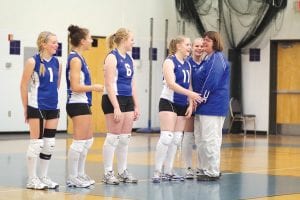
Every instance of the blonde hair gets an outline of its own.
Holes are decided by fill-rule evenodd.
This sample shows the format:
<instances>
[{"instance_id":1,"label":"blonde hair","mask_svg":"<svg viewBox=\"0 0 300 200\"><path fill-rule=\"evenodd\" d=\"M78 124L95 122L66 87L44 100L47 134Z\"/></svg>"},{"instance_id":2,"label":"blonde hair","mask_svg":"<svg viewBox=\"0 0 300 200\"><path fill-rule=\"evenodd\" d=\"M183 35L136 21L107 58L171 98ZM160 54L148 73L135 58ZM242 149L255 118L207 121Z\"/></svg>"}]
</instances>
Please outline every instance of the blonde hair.
<instances>
[{"instance_id":1,"label":"blonde hair","mask_svg":"<svg viewBox=\"0 0 300 200\"><path fill-rule=\"evenodd\" d=\"M110 50L111 50L116 47L119 46L122 40L125 39L125 40L129 38L129 35L130 31L128 29L124 28L120 28L116 31L117 32L111 35L107 38L107 45Z\"/></svg>"},{"instance_id":2,"label":"blonde hair","mask_svg":"<svg viewBox=\"0 0 300 200\"><path fill-rule=\"evenodd\" d=\"M43 44L48 42L50 36L57 36L53 33L48 31L44 31L40 33L38 37L37 42L38 51L40 54L43 50ZM40 63L39 72L40 77L42 74L44 77L45 73L45 67L43 63Z\"/></svg>"},{"instance_id":3,"label":"blonde hair","mask_svg":"<svg viewBox=\"0 0 300 200\"><path fill-rule=\"evenodd\" d=\"M181 35L179 36L178 36L175 38L171 39L170 43L169 44L169 55L174 55L177 51L177 44L181 44L183 41L184 43L184 41L186 37Z\"/></svg>"}]
</instances>

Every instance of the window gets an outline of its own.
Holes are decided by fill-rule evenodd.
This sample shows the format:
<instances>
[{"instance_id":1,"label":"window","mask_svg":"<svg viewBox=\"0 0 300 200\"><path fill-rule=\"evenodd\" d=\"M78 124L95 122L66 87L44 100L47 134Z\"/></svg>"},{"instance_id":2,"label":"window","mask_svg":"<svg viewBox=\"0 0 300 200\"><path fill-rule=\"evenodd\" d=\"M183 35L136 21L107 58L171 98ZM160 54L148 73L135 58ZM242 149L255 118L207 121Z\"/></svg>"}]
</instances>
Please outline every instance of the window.
<instances>
[{"instance_id":1,"label":"window","mask_svg":"<svg viewBox=\"0 0 300 200\"><path fill-rule=\"evenodd\" d=\"M139 60L140 58L140 47L133 47L132 50L132 58L135 60Z\"/></svg>"},{"instance_id":2,"label":"window","mask_svg":"<svg viewBox=\"0 0 300 200\"><path fill-rule=\"evenodd\" d=\"M8 52L12 55L20 55L20 47L21 43L20 40L13 40L11 41L10 42L10 52Z\"/></svg>"},{"instance_id":3,"label":"window","mask_svg":"<svg viewBox=\"0 0 300 200\"><path fill-rule=\"evenodd\" d=\"M260 49L256 48L250 48L249 53L249 61L252 62L259 62L260 60Z\"/></svg>"}]
</instances>

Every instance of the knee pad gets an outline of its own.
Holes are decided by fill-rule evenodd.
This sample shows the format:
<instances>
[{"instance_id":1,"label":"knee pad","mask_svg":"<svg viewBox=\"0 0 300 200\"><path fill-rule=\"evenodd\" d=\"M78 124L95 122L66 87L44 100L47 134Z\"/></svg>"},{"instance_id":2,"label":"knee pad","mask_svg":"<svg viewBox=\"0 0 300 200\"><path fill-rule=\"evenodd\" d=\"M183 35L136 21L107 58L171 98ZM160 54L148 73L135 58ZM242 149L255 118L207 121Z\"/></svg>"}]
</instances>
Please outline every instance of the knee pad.
<instances>
[{"instance_id":1,"label":"knee pad","mask_svg":"<svg viewBox=\"0 0 300 200\"><path fill-rule=\"evenodd\" d=\"M73 140L73 141L70 147L71 149L79 153L80 153L84 150L84 146L86 142L86 140Z\"/></svg>"},{"instance_id":2,"label":"knee pad","mask_svg":"<svg viewBox=\"0 0 300 200\"><path fill-rule=\"evenodd\" d=\"M44 129L43 138L54 138L56 133L56 129L48 129L46 128Z\"/></svg>"},{"instance_id":3,"label":"knee pad","mask_svg":"<svg viewBox=\"0 0 300 200\"><path fill-rule=\"evenodd\" d=\"M162 143L162 144L167 146L170 145L173 139L173 137L174 137L172 132L168 131L162 131L160 135L159 142Z\"/></svg>"},{"instance_id":4,"label":"knee pad","mask_svg":"<svg viewBox=\"0 0 300 200\"><path fill-rule=\"evenodd\" d=\"M42 139L30 139L30 141L27 152L27 156L30 157L38 157L38 156L42 150L43 148L43 143L44 143Z\"/></svg>"},{"instance_id":5,"label":"knee pad","mask_svg":"<svg viewBox=\"0 0 300 200\"><path fill-rule=\"evenodd\" d=\"M118 145L120 139L120 135L113 134L109 133L108 132L105 140L104 145L109 145L115 147Z\"/></svg>"},{"instance_id":6,"label":"knee pad","mask_svg":"<svg viewBox=\"0 0 300 200\"><path fill-rule=\"evenodd\" d=\"M86 140L84 147L88 150L91 148L94 140L93 136L92 138Z\"/></svg>"},{"instance_id":7,"label":"knee pad","mask_svg":"<svg viewBox=\"0 0 300 200\"><path fill-rule=\"evenodd\" d=\"M53 154L55 146L55 138L45 138L43 139L44 143L43 148L40 154L40 158L43 159L48 160L50 159L52 154Z\"/></svg>"},{"instance_id":8,"label":"knee pad","mask_svg":"<svg viewBox=\"0 0 300 200\"><path fill-rule=\"evenodd\" d=\"M173 144L177 145L177 146L181 144L182 138L183 133L181 132L175 132L173 138Z\"/></svg>"},{"instance_id":9,"label":"knee pad","mask_svg":"<svg viewBox=\"0 0 300 200\"><path fill-rule=\"evenodd\" d=\"M131 134L121 134L120 136L119 145L126 146L129 144L131 136Z\"/></svg>"}]
</instances>

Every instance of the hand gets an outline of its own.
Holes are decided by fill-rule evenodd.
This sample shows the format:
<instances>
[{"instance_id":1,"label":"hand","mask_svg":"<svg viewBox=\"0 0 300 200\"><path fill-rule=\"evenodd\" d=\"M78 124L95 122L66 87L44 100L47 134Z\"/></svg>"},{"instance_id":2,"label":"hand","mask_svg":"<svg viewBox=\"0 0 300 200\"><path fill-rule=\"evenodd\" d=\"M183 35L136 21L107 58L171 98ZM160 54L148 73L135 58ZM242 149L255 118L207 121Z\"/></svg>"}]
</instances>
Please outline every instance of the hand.
<instances>
[{"instance_id":1,"label":"hand","mask_svg":"<svg viewBox=\"0 0 300 200\"><path fill-rule=\"evenodd\" d=\"M194 102L198 103L202 103L204 99L200 96L202 95L195 92L191 91L190 90L189 98Z\"/></svg>"},{"instance_id":2,"label":"hand","mask_svg":"<svg viewBox=\"0 0 300 200\"><path fill-rule=\"evenodd\" d=\"M93 91L99 92L103 92L104 88L104 86L100 84L94 84L92 85Z\"/></svg>"},{"instance_id":3,"label":"hand","mask_svg":"<svg viewBox=\"0 0 300 200\"><path fill-rule=\"evenodd\" d=\"M140 112L138 107L135 107L134 110L134 116L133 120L136 121L137 121L140 115Z\"/></svg>"},{"instance_id":4,"label":"hand","mask_svg":"<svg viewBox=\"0 0 300 200\"><path fill-rule=\"evenodd\" d=\"M114 108L114 120L117 122L119 122L121 118L122 113L119 107L118 108Z\"/></svg>"},{"instance_id":5,"label":"hand","mask_svg":"<svg viewBox=\"0 0 300 200\"><path fill-rule=\"evenodd\" d=\"M186 118L190 118L193 112L193 105L189 105L187 109L185 114Z\"/></svg>"},{"instance_id":6,"label":"hand","mask_svg":"<svg viewBox=\"0 0 300 200\"><path fill-rule=\"evenodd\" d=\"M27 112L27 108L25 108L24 111L24 115L25 123L28 123Z\"/></svg>"}]
</instances>

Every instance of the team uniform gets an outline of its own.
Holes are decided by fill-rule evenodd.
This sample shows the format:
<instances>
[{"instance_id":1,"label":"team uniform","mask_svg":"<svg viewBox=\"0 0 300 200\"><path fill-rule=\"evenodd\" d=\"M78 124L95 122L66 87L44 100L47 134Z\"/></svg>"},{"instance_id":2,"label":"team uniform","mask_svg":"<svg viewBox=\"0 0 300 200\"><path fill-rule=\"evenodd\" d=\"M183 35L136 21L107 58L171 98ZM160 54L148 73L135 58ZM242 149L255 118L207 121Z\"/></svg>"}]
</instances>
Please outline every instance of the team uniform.
<instances>
[{"instance_id":1,"label":"team uniform","mask_svg":"<svg viewBox=\"0 0 300 200\"><path fill-rule=\"evenodd\" d=\"M75 57L79 58L82 64L81 68L80 77L80 84L85 85L91 85L91 80L89 71L88 66L85 61L83 57L80 56L77 52L73 51L69 54L68 59L66 71L67 91L67 107L66 107L68 115L71 117L82 115L91 114L90 106L92 105L92 92L86 92L78 93L71 90L70 79L70 61Z\"/></svg>"},{"instance_id":2,"label":"team uniform","mask_svg":"<svg viewBox=\"0 0 300 200\"><path fill-rule=\"evenodd\" d=\"M177 150L177 146L181 143L182 137L182 131L177 131L173 132L168 130L161 130L160 137L156 147L155 166L155 170L154 175L152 179L154 183L159 183L162 179L173 180L183 180L183 177L176 175L173 171L173 164L175 155ZM186 111L188 106L188 97L185 95L176 92L169 88L165 80L163 80L163 87L162 92L160 97L159 108L159 112L167 111L176 113L177 116L185 116ZM173 73L174 71L176 85L177 84L186 89L189 89L190 86L191 68L190 64L185 60L183 64L177 59L175 55L171 55L166 59L170 59L174 65ZM162 165L164 165L164 175L162 175Z\"/></svg>"},{"instance_id":3,"label":"team uniform","mask_svg":"<svg viewBox=\"0 0 300 200\"><path fill-rule=\"evenodd\" d=\"M120 134L107 133L107 135L103 147L104 173L103 182L107 184L117 185L120 182L137 183L137 179L132 176L127 170L127 159L128 145L130 140L131 134L124 133ZM117 61L116 70L116 75L113 83L114 87L114 91L118 101L121 112L134 112L134 103L132 93L132 81L134 73L134 70L132 58L126 53L125 57L120 54L117 49L113 49L109 54L114 55ZM110 114L114 113L114 109L109 98L106 90L105 89L102 98L102 109L105 114ZM118 174L117 179L114 175L113 168L113 159L115 150L116 151L118 163Z\"/></svg>"},{"instance_id":4,"label":"team uniform","mask_svg":"<svg viewBox=\"0 0 300 200\"><path fill-rule=\"evenodd\" d=\"M75 51L71 51L68 57L67 65L66 70L67 92L67 103L66 107L67 113L71 118L82 115L91 115L91 111L90 108L92 104L92 92L83 92L79 93L71 90L70 77L70 63L73 58L79 58L81 62L80 81L80 85L91 85L91 80L89 71L88 66L83 57L76 52ZM93 143L93 138L84 140L73 140L72 144L71 144L68 156L68 160L69 176L67 182L67 186L72 187L77 187L81 188L88 187L96 182L85 174L85 161L88 151L91 147Z\"/></svg>"},{"instance_id":5,"label":"team uniform","mask_svg":"<svg viewBox=\"0 0 300 200\"><path fill-rule=\"evenodd\" d=\"M194 177L195 172L194 171L192 168L192 154L193 146L195 145L195 141L194 132L184 131L184 133L182 143L182 154L184 163L186 170L185 178L188 179L193 179ZM191 69L192 84L193 82L194 77L195 78L196 71L201 67L201 62L199 63L195 62L192 56L188 56L187 61L190 63ZM191 115L194 116L194 115L195 114ZM193 119L192 117L191 121Z\"/></svg>"},{"instance_id":6,"label":"team uniform","mask_svg":"<svg viewBox=\"0 0 300 200\"><path fill-rule=\"evenodd\" d=\"M109 53L112 54L116 57L117 61L116 72L116 77L113 84L114 86L114 91L116 95L122 112L129 112L134 110L134 105L132 95L132 80L134 73L133 62L131 58L127 53L125 57L125 58L119 54L119 53L116 48ZM104 94L102 98L102 107L104 114L113 113L114 109L108 97L107 92L108 91L104 90Z\"/></svg>"},{"instance_id":7,"label":"team uniform","mask_svg":"<svg viewBox=\"0 0 300 200\"><path fill-rule=\"evenodd\" d=\"M198 106L195 112L195 120L194 131L196 139L196 143L198 148L198 153L200 160L200 166L201 172L205 179L218 178L220 174L220 151L222 139L222 129L225 118L228 112L229 102L230 69L228 62L223 54L223 53L217 51L208 56L202 63L201 67L195 73L195 75L192 81L193 90L198 93L202 94L205 99L205 101ZM202 180L203 176L199 175L198 180Z\"/></svg>"},{"instance_id":8,"label":"team uniform","mask_svg":"<svg viewBox=\"0 0 300 200\"><path fill-rule=\"evenodd\" d=\"M47 176L49 162L54 151L56 129L48 129L43 127L44 123L44 120L47 120L59 118L58 93L58 89L59 69L60 65L58 59L55 57L51 57L50 60L41 59L40 54L33 55L33 57L35 64L30 83L30 91L28 99L27 112L27 119L40 118L40 134L38 139L31 139L27 153L27 159L29 180L26 187L32 189L43 189L48 188L53 189L58 187L58 184L50 180ZM37 178L36 172L37 164L37 160L38 156L40 161L40 178Z\"/></svg>"}]
</instances>

